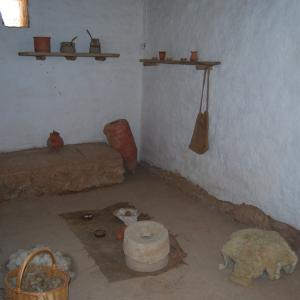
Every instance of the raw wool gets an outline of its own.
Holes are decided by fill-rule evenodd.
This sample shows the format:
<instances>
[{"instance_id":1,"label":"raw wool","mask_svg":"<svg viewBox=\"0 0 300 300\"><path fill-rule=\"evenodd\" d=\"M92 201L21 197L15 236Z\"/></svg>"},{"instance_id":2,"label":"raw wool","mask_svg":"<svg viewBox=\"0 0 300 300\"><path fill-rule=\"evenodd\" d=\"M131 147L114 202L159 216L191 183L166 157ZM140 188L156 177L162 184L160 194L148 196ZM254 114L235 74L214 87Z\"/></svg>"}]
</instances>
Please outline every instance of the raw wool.
<instances>
[{"instance_id":1,"label":"raw wool","mask_svg":"<svg viewBox=\"0 0 300 300\"><path fill-rule=\"evenodd\" d=\"M57 268L68 273L71 279L75 278L74 263L72 259L69 255L63 254L59 251L52 251L56 260ZM19 267L23 262L28 255L35 249L45 247L40 245L37 245L32 248L27 250L21 249L10 255L8 262L6 265L7 270L10 271ZM42 265L51 266L52 262L50 257L47 253L42 253L33 258L31 263L37 265Z\"/></svg>"},{"instance_id":2,"label":"raw wool","mask_svg":"<svg viewBox=\"0 0 300 300\"><path fill-rule=\"evenodd\" d=\"M115 216L119 219L127 226L128 226L137 222L138 220L139 213L138 213L137 209L129 208L120 208L120 209L114 212L114 216Z\"/></svg>"},{"instance_id":3,"label":"raw wool","mask_svg":"<svg viewBox=\"0 0 300 300\"><path fill-rule=\"evenodd\" d=\"M46 292L61 287L64 283L63 279L58 277L50 277L48 273L48 272L33 269L26 273L22 280L21 289L22 291L31 292ZM15 283L17 282L16 277L11 277L10 280L10 285L15 288L17 284Z\"/></svg>"},{"instance_id":4,"label":"raw wool","mask_svg":"<svg viewBox=\"0 0 300 300\"><path fill-rule=\"evenodd\" d=\"M298 257L291 249L287 242L276 232L257 229L253 228L254 229L246 229L237 231L232 234L230 240L223 246L222 251L225 263L224 265L220 265L220 269L223 269L233 264L233 271L230 278L233 282L246 286L250 285L253 279L258 278L266 272L270 280L275 280L280 278L282 269L287 273L291 273L293 272L298 261Z\"/></svg>"}]
</instances>

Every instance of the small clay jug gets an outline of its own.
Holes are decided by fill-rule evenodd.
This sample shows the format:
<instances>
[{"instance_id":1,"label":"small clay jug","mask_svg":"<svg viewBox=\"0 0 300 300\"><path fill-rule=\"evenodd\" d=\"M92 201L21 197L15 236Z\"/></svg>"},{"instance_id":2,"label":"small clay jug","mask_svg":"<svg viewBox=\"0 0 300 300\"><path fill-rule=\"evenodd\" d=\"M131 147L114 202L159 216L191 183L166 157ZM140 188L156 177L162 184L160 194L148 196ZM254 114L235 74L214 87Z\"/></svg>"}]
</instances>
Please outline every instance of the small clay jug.
<instances>
[{"instance_id":1,"label":"small clay jug","mask_svg":"<svg viewBox=\"0 0 300 300\"><path fill-rule=\"evenodd\" d=\"M159 60L160 60L164 61L166 58L166 51L159 51Z\"/></svg>"},{"instance_id":2,"label":"small clay jug","mask_svg":"<svg viewBox=\"0 0 300 300\"><path fill-rule=\"evenodd\" d=\"M50 150L56 152L60 151L63 147L64 146L64 142L59 133L60 132L54 131L52 133L51 132L47 141L47 145Z\"/></svg>"},{"instance_id":3,"label":"small clay jug","mask_svg":"<svg viewBox=\"0 0 300 300\"><path fill-rule=\"evenodd\" d=\"M197 62L198 60L198 52L196 51L191 51L190 61L193 62Z\"/></svg>"}]
</instances>

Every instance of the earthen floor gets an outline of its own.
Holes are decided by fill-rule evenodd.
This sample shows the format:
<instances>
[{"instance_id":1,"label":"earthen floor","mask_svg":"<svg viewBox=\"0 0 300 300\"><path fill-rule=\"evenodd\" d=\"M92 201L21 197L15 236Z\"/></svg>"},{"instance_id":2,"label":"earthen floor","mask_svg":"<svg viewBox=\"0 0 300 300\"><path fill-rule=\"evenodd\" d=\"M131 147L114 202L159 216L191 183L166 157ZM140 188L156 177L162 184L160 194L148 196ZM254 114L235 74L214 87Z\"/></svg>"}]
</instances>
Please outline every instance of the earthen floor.
<instances>
[{"instance_id":1,"label":"earthen floor","mask_svg":"<svg viewBox=\"0 0 300 300\"><path fill-rule=\"evenodd\" d=\"M140 168L135 175L127 176L124 183L111 187L83 193L4 202L0 204L0 265L3 265L9 254L20 248L26 248L36 244L42 244L69 254L76 260L78 276L70 285L70 300L94 300L99 299L114 300L157 300L161 299L214 300L236 299L243 300L263 299L286 300L300 300L300 265L292 275L283 275L281 279L273 282L266 279L258 279L251 286L247 288L236 285L229 280L229 271L219 271L218 266L222 261L220 250L232 232L245 227L233 221L230 217L202 204L198 201L184 194L177 189L167 184L160 178ZM120 201L127 201L133 204L141 211L149 213L155 220L164 224L172 233L176 234L179 242L187 254L186 264L161 275L153 277L152 276L110 283L101 272L82 244L70 230L64 220L59 217L59 213L82 210L99 209Z\"/></svg>"}]
</instances>

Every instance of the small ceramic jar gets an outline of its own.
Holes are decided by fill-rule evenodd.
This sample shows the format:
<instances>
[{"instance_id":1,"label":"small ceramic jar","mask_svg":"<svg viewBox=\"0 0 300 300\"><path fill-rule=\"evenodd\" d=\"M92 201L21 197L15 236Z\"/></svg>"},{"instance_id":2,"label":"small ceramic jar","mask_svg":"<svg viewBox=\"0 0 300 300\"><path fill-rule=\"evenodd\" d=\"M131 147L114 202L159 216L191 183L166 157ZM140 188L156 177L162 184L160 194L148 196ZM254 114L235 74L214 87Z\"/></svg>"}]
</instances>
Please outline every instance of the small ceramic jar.
<instances>
[{"instance_id":1,"label":"small ceramic jar","mask_svg":"<svg viewBox=\"0 0 300 300\"><path fill-rule=\"evenodd\" d=\"M159 60L165 60L166 58L166 51L159 51Z\"/></svg>"},{"instance_id":2,"label":"small ceramic jar","mask_svg":"<svg viewBox=\"0 0 300 300\"><path fill-rule=\"evenodd\" d=\"M193 62L197 62L198 60L198 52L196 51L191 51L190 61Z\"/></svg>"}]
</instances>

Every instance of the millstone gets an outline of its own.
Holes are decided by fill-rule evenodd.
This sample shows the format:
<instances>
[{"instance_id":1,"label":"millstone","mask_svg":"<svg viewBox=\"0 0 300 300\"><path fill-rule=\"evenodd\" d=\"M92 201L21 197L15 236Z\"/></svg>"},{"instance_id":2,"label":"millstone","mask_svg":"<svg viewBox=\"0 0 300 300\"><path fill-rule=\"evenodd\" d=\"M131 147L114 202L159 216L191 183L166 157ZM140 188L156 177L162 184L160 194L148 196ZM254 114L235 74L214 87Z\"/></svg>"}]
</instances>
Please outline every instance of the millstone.
<instances>
[{"instance_id":1,"label":"millstone","mask_svg":"<svg viewBox=\"0 0 300 300\"><path fill-rule=\"evenodd\" d=\"M141 221L127 227L126 231L125 231L123 247L127 266L134 271L143 272L152 272L157 271L165 267L168 263L168 256L170 251L169 234L167 229L161 224L151 221Z\"/></svg>"}]
</instances>

